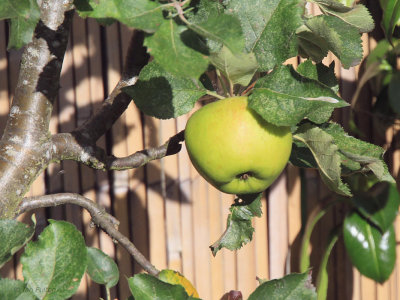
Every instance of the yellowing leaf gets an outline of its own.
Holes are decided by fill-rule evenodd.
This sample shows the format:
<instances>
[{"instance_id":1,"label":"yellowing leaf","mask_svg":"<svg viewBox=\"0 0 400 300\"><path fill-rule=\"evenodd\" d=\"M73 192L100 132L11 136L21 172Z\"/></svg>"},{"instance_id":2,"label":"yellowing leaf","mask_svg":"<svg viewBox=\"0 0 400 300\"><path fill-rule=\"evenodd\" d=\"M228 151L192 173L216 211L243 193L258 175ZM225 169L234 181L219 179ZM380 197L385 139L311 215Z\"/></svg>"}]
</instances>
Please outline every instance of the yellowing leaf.
<instances>
[{"instance_id":1,"label":"yellowing leaf","mask_svg":"<svg viewBox=\"0 0 400 300\"><path fill-rule=\"evenodd\" d=\"M167 283L183 286L185 290L188 295L199 299L199 295L197 291L190 281L183 276L183 275L176 271L168 269L164 269L159 273L158 278L163 281Z\"/></svg>"}]
</instances>

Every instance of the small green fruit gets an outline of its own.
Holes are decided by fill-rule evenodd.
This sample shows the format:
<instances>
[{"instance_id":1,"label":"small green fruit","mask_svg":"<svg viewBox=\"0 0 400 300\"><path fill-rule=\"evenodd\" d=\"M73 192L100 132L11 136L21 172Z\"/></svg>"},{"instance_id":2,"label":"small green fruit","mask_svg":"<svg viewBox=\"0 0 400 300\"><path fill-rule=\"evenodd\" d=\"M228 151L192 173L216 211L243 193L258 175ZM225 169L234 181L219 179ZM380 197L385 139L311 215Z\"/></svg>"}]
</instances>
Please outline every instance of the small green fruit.
<instances>
[{"instance_id":1,"label":"small green fruit","mask_svg":"<svg viewBox=\"0 0 400 300\"><path fill-rule=\"evenodd\" d=\"M199 173L210 183L222 192L233 194L248 194L261 192L271 185L283 170L288 161L291 152L292 142L292 135L289 127L278 127L267 122L259 115L248 107L248 97L234 97L217 101L207 105L197 111L190 117L185 130L185 142L191 161Z\"/></svg>"}]
</instances>

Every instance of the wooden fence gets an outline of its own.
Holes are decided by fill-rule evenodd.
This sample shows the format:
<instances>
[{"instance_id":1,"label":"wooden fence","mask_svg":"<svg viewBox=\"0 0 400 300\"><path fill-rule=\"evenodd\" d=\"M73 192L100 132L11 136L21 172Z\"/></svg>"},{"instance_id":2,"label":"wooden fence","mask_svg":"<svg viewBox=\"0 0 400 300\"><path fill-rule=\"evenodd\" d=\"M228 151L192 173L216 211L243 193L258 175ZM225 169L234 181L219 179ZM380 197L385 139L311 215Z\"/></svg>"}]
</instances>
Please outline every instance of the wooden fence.
<instances>
[{"instance_id":1,"label":"wooden fence","mask_svg":"<svg viewBox=\"0 0 400 300\"><path fill-rule=\"evenodd\" d=\"M157 268L170 268L181 271L197 288L201 297L206 300L217 299L230 290L241 290L245 298L257 287L256 276L268 279L277 278L297 269L298 252L302 225L313 207L330 193L322 183L316 170L301 171L290 165L263 197L263 216L254 220L255 231L252 242L235 252L223 250L213 257L208 247L220 236L224 229L232 196L220 193L201 178L191 165L187 154L184 148L179 154L154 162L135 170L107 173L90 169L68 161L53 165L37 179L29 193L34 196L58 192L73 192L80 193L104 206L121 221L120 230L129 237ZM132 31L118 24L103 29L94 21L74 18L70 43L65 57L61 80L61 87L51 123L51 133L68 132L87 119L113 88L119 79L123 61ZM141 149L160 145L185 127L187 115L174 120L162 121L142 115L132 103L126 112L99 144L115 155L125 156ZM351 265L345 253L343 244L340 240L335 247L329 263L329 299L380 300L400 300L400 259L389 281L381 285L362 276ZM105 233L91 226L90 216L75 206L36 210L38 233L45 227L47 218L67 220L73 222L84 235L88 245L100 248L117 261L121 275L119 285L112 289L112 298L126 299L129 294L126 278L141 270L124 249L114 243ZM7 28L5 22L0 22L0 127L4 128L6 118L17 80L21 51L6 51ZM312 236L312 264L316 270L329 230L343 219L343 209L339 208L323 217ZM353 94L359 68L342 69L336 63L336 72L340 79L340 91L343 98L349 100ZM85 276L77 294L73 299L97 299L104 295L104 291ZM22 268L17 257L0 270L1 277L22 278ZM397 177L400 166L400 150L389 152L387 159L391 162L393 174ZM335 113L335 119L346 127L349 114L348 108ZM360 124L374 142L371 118L364 118ZM366 54L376 45L375 39L364 34L363 45ZM386 132L387 141L400 140L398 129L392 128ZM397 241L400 241L400 220L396 222ZM290 63L297 64L298 60L293 58ZM306 200L301 202L301 192ZM396 252L400 256L400 244ZM325 62L333 59L329 56Z\"/></svg>"}]
</instances>

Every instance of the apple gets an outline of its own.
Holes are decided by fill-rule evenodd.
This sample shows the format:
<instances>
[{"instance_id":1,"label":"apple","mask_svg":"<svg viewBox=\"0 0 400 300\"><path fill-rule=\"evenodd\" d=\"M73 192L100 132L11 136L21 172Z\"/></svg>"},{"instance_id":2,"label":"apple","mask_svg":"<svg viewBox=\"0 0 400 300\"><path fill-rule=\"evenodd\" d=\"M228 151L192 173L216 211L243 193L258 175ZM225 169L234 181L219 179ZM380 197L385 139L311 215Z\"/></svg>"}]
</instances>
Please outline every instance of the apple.
<instances>
[{"instance_id":1,"label":"apple","mask_svg":"<svg viewBox=\"0 0 400 300\"><path fill-rule=\"evenodd\" d=\"M199 173L211 184L221 191L230 194L249 194L261 192L271 185L283 170L288 161L291 152L292 138L290 127L278 127L267 122L253 110L248 107L248 97L233 97L217 101L204 106L193 114L188 120L185 131L185 141L188 153L192 163Z\"/></svg>"}]
</instances>

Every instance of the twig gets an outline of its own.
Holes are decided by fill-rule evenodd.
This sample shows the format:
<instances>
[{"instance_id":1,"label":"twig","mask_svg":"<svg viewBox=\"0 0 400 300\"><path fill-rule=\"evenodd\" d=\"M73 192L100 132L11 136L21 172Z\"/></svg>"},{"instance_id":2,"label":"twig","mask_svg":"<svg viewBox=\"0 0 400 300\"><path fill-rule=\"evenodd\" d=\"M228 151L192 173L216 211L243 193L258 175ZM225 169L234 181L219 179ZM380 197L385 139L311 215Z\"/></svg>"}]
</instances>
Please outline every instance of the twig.
<instances>
[{"instance_id":1,"label":"twig","mask_svg":"<svg viewBox=\"0 0 400 300\"><path fill-rule=\"evenodd\" d=\"M179 152L182 146L181 143L184 139L184 131L182 131L173 136L165 143L161 146L144 150L138 151L126 157L119 158L112 155L111 156L107 156L104 150L81 137L69 133L65 133L54 135L52 139L54 151L52 157L53 161L72 160L82 163L92 168L106 171L107 170L123 170L141 167L142 166L153 160L160 159L166 156L173 155Z\"/></svg>"},{"instance_id":2,"label":"twig","mask_svg":"<svg viewBox=\"0 0 400 300\"><path fill-rule=\"evenodd\" d=\"M135 84L141 69L147 64L149 57L143 44L144 36L143 32L135 31L132 36L130 42L121 79L96 113L73 132L84 137L93 143L97 141L101 136L105 134L126 110L132 99L121 90L125 87Z\"/></svg>"},{"instance_id":3,"label":"twig","mask_svg":"<svg viewBox=\"0 0 400 300\"><path fill-rule=\"evenodd\" d=\"M146 258L127 237L120 232L118 230L119 221L105 211L105 209L89 199L78 194L70 193L61 193L59 194L54 194L41 196L29 197L24 198L20 205L19 214L39 208L56 206L66 204L74 204L85 208L90 214L92 218L92 221L126 249L143 268L145 270L150 274L155 276L160 272Z\"/></svg>"}]
</instances>

